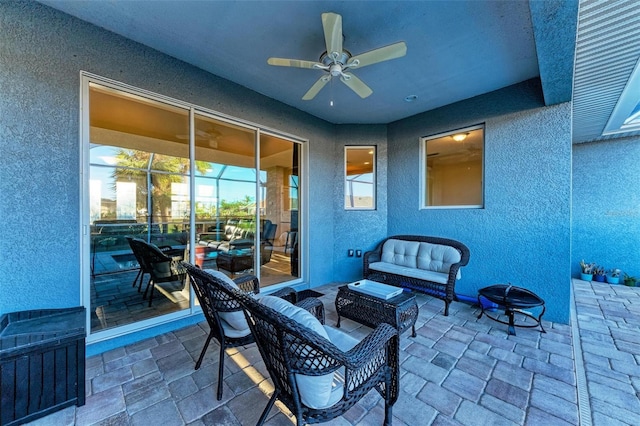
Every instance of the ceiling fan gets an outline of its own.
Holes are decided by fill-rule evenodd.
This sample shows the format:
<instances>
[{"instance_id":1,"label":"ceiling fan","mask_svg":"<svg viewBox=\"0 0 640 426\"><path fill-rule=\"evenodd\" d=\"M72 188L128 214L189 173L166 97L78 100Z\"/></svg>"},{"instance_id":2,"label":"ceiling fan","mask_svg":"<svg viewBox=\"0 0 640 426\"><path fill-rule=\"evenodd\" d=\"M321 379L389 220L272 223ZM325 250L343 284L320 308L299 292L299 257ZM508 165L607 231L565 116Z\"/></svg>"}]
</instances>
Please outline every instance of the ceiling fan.
<instances>
[{"instance_id":1,"label":"ceiling fan","mask_svg":"<svg viewBox=\"0 0 640 426\"><path fill-rule=\"evenodd\" d=\"M198 129L196 129L195 132L196 141L198 142L202 141L207 143L211 148L217 148L219 135L221 136L220 132L214 129L210 129L206 131ZM189 140L189 134L177 134L176 137L180 140Z\"/></svg>"},{"instance_id":2,"label":"ceiling fan","mask_svg":"<svg viewBox=\"0 0 640 426\"><path fill-rule=\"evenodd\" d=\"M407 47L405 42L399 42L354 56L348 51L343 48L342 17L335 13L322 13L322 21L326 46L326 50L317 62L304 60L277 58L272 57L267 60L269 65L322 70L327 73L321 77L307 92L302 99L307 100L312 100L333 77L337 77L348 87L362 98L366 98L373 93L372 89L350 71L381 62L402 57L406 54Z\"/></svg>"}]
</instances>

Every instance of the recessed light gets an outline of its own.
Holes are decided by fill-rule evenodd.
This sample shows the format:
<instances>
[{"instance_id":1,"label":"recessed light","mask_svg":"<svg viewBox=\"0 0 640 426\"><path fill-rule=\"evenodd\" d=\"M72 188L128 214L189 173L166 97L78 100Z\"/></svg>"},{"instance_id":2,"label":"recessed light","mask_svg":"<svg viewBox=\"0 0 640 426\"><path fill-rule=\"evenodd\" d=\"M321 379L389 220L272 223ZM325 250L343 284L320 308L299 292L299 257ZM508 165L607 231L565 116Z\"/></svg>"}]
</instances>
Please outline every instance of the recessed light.
<instances>
[{"instance_id":1,"label":"recessed light","mask_svg":"<svg viewBox=\"0 0 640 426\"><path fill-rule=\"evenodd\" d=\"M419 97L416 95L409 95L404 98L404 100L407 102L414 102Z\"/></svg>"}]
</instances>

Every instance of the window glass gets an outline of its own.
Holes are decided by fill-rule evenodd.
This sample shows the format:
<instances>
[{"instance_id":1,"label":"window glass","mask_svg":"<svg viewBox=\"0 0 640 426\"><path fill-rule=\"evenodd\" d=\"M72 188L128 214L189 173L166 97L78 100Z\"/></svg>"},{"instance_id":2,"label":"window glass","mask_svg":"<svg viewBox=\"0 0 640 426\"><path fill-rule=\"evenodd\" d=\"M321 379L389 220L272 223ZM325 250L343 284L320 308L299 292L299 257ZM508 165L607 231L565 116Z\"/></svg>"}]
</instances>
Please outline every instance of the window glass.
<instances>
[{"instance_id":1,"label":"window glass","mask_svg":"<svg viewBox=\"0 0 640 426\"><path fill-rule=\"evenodd\" d=\"M375 199L376 188L375 187L375 146L345 146L345 209L350 209L371 210L376 208Z\"/></svg>"},{"instance_id":2,"label":"window glass","mask_svg":"<svg viewBox=\"0 0 640 426\"><path fill-rule=\"evenodd\" d=\"M181 260L190 260L205 268L217 269L233 278L240 274L249 273L258 275L262 287L298 280L300 276L299 193L300 143L277 136L259 132L256 128L200 110L196 110L159 96L144 97L101 83L88 82L88 136L89 140L88 193L90 235L87 240L90 268L90 285L86 286L85 297L90 298L91 323L90 335L97 332L119 332L111 329L143 321L146 326L166 315L181 316L199 302L191 299L188 279L171 268ZM145 268L132 248L137 244L131 239L141 239L156 246L171 259L157 269ZM167 272L171 269L170 276L158 276L151 287L149 270Z\"/></svg>"},{"instance_id":3,"label":"window glass","mask_svg":"<svg viewBox=\"0 0 640 426\"><path fill-rule=\"evenodd\" d=\"M423 164L422 195L422 207L427 208L434 207L483 208L483 164L484 142L484 126L480 125L423 138L422 160Z\"/></svg>"}]
</instances>

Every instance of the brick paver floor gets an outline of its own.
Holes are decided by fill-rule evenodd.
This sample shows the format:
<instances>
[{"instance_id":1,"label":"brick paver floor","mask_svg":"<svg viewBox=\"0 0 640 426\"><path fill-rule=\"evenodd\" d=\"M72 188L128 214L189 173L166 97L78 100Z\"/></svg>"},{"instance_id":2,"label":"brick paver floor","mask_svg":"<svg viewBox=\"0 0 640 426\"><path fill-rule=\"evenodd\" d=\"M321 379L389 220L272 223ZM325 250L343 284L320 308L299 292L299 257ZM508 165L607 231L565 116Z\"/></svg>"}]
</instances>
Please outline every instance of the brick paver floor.
<instances>
[{"instance_id":1,"label":"brick paver floor","mask_svg":"<svg viewBox=\"0 0 640 426\"><path fill-rule=\"evenodd\" d=\"M540 333L537 328L516 328L517 336L507 336L506 327L485 317L476 319L480 309L461 303L453 303L448 317L442 316L443 302L424 295L416 296L420 308L415 339L407 331L401 337L401 395L393 408L394 425L640 425L640 289L573 280L575 306L570 326L542 321L547 333ZM199 371L193 369L208 330L206 323L195 325L92 357L87 360L87 401L84 407L71 407L31 423L35 425L254 425L268 400L272 388L256 345L229 351L230 359L226 362L223 401L216 401L217 347L213 342ZM381 397L374 390L344 415L326 425L381 425L384 413ZM323 293L328 325L336 323L334 302L337 284L315 289ZM342 329L357 337L365 336L371 329L343 318ZM267 425L291 426L292 420L286 413L273 408Z\"/></svg>"}]
</instances>

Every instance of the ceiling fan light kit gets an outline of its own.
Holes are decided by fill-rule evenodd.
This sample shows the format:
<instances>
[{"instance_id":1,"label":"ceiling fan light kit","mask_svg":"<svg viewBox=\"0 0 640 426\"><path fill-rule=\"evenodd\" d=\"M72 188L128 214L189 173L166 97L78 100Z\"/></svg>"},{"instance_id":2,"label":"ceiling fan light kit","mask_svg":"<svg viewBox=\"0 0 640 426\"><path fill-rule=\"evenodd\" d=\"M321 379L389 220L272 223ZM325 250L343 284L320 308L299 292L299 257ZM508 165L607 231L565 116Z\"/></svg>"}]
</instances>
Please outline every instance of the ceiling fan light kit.
<instances>
[{"instance_id":1,"label":"ceiling fan light kit","mask_svg":"<svg viewBox=\"0 0 640 426\"><path fill-rule=\"evenodd\" d=\"M322 13L322 19L323 29L325 38L326 50L320 57L319 62L303 60L279 58L269 58L267 63L274 66L281 66L308 69L314 69L321 70L327 73L319 78L305 94L301 99L306 100L312 100L333 77L337 78L362 98L370 96L373 92L366 84L352 73L347 71L381 62L406 56L406 42L399 42L354 56L348 50L343 49L342 16L334 13Z\"/></svg>"}]
</instances>

